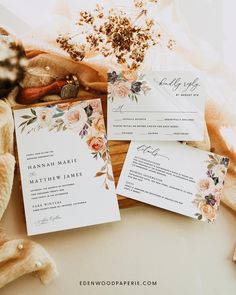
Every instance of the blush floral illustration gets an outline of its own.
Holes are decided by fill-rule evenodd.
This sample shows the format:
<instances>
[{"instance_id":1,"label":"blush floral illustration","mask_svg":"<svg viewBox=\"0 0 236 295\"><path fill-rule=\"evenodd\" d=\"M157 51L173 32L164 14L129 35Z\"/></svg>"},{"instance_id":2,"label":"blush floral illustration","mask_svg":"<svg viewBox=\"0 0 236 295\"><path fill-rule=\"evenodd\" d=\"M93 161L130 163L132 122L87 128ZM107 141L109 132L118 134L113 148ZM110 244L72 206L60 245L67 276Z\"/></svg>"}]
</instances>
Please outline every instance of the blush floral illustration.
<instances>
[{"instance_id":1,"label":"blush floral illustration","mask_svg":"<svg viewBox=\"0 0 236 295\"><path fill-rule=\"evenodd\" d=\"M80 132L83 128L85 124L87 121L87 115L84 109L80 107L76 107L67 111L64 116L64 123L66 128L72 130L76 132Z\"/></svg>"},{"instance_id":2,"label":"blush floral illustration","mask_svg":"<svg viewBox=\"0 0 236 295\"><path fill-rule=\"evenodd\" d=\"M87 143L89 147L92 151L96 153L102 151L104 148L105 143L104 139L100 136L99 137L93 136L87 140Z\"/></svg>"},{"instance_id":3,"label":"blush floral illustration","mask_svg":"<svg viewBox=\"0 0 236 295\"><path fill-rule=\"evenodd\" d=\"M95 130L100 133L105 133L106 131L104 123L104 119L103 115L99 115L101 116L97 116L93 121L93 125L92 125Z\"/></svg>"},{"instance_id":4,"label":"blush floral illustration","mask_svg":"<svg viewBox=\"0 0 236 295\"><path fill-rule=\"evenodd\" d=\"M108 74L108 99L112 101L116 98L129 98L133 101L134 101L138 102L138 98L140 94L142 94L147 95L147 94L151 89L148 85L147 81L144 80L145 76L143 75L138 76L136 72L129 71L125 71L120 73L114 71L109 73Z\"/></svg>"},{"instance_id":5,"label":"blush floral illustration","mask_svg":"<svg viewBox=\"0 0 236 295\"><path fill-rule=\"evenodd\" d=\"M45 127L49 127L52 123L53 117L52 119L53 115L53 111L52 113L51 109L46 109L48 110L41 110L38 114L38 122L40 126L40 127L44 128Z\"/></svg>"},{"instance_id":6,"label":"blush floral illustration","mask_svg":"<svg viewBox=\"0 0 236 295\"><path fill-rule=\"evenodd\" d=\"M207 194L210 193L215 186L213 179L208 177L209 178L201 179L198 184L198 188L199 192Z\"/></svg>"},{"instance_id":7,"label":"blush floral illustration","mask_svg":"<svg viewBox=\"0 0 236 295\"><path fill-rule=\"evenodd\" d=\"M200 201L199 206L200 214L205 218L210 221L213 221L214 220L216 216L217 210L213 204L209 204L204 201Z\"/></svg>"},{"instance_id":8,"label":"blush floral illustration","mask_svg":"<svg viewBox=\"0 0 236 295\"><path fill-rule=\"evenodd\" d=\"M100 102L97 100L91 100L90 103L91 108L92 106L93 112L98 112L98 114L101 110Z\"/></svg>"},{"instance_id":9,"label":"blush floral illustration","mask_svg":"<svg viewBox=\"0 0 236 295\"><path fill-rule=\"evenodd\" d=\"M126 82L116 81L115 83L111 85L110 90L110 95L113 97L125 98L126 97L130 94L130 83Z\"/></svg>"},{"instance_id":10,"label":"blush floral illustration","mask_svg":"<svg viewBox=\"0 0 236 295\"><path fill-rule=\"evenodd\" d=\"M197 184L197 193L193 202L197 209L195 216L198 220L208 221L209 223L213 222L216 218L217 212L219 209L220 201L224 184L224 180L227 170L229 163L229 159L225 157L219 156L220 155L208 154L209 159L206 161L207 165L206 177L200 180Z\"/></svg>"},{"instance_id":11,"label":"blush floral illustration","mask_svg":"<svg viewBox=\"0 0 236 295\"><path fill-rule=\"evenodd\" d=\"M38 132L42 129L46 129L50 132L62 132L69 131L79 135L80 137L86 144L91 153L91 156L96 160L102 159L103 163L101 169L96 173L95 177L103 178L103 186L109 191L109 183L114 181L112 174L111 161L108 146L105 127L103 114L100 100L90 100L88 101L66 103L62 103L55 105L44 107L40 107L28 109L28 114L21 116L22 121L18 127L21 129L21 133L26 133L27 135L34 132Z\"/></svg>"}]
</instances>

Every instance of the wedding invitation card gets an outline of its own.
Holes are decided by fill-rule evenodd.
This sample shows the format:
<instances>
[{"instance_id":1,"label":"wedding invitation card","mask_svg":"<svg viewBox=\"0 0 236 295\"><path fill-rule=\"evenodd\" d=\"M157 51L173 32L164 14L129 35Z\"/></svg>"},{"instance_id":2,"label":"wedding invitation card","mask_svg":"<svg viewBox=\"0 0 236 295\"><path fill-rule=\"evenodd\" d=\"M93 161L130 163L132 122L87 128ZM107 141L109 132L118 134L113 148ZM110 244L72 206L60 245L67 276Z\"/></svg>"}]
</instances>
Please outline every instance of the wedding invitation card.
<instances>
[{"instance_id":1,"label":"wedding invitation card","mask_svg":"<svg viewBox=\"0 0 236 295\"><path fill-rule=\"evenodd\" d=\"M19 162L24 203L28 235L33 235L120 220L110 157L108 148L102 108L100 98L89 101L78 101L20 109L14 111Z\"/></svg>"},{"instance_id":2,"label":"wedding invitation card","mask_svg":"<svg viewBox=\"0 0 236 295\"><path fill-rule=\"evenodd\" d=\"M189 72L151 72L139 75L135 73L125 72L113 72L108 73L108 140L143 140L188 141L201 141L204 137L204 125L205 93L203 83L197 75Z\"/></svg>"},{"instance_id":3,"label":"wedding invitation card","mask_svg":"<svg viewBox=\"0 0 236 295\"><path fill-rule=\"evenodd\" d=\"M225 157L210 153L175 142L171 143L167 142L131 142L131 144L122 170L117 189L117 193L124 196L159 207L204 221L213 222L216 217L224 184L225 177L229 163L229 159Z\"/></svg>"}]
</instances>

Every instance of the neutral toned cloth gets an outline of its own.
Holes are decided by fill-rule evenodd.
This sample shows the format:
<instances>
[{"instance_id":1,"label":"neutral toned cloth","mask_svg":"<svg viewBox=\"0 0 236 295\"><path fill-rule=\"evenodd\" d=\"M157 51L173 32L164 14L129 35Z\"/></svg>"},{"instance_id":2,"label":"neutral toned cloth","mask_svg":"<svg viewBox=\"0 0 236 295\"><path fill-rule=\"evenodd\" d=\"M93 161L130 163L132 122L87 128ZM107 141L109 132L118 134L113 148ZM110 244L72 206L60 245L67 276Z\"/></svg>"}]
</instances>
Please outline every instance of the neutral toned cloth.
<instances>
[{"instance_id":1,"label":"neutral toned cloth","mask_svg":"<svg viewBox=\"0 0 236 295\"><path fill-rule=\"evenodd\" d=\"M2 154L9 153L13 154L13 140L14 124L12 115L12 111L10 105L6 102L2 100L0 100L0 155Z\"/></svg>"},{"instance_id":2,"label":"neutral toned cloth","mask_svg":"<svg viewBox=\"0 0 236 295\"><path fill-rule=\"evenodd\" d=\"M1 99L0 104L0 221L6 209L9 202L13 183L15 164L15 159L13 155L14 151L13 150L13 138L14 126L11 108L9 104Z\"/></svg>"},{"instance_id":3,"label":"neutral toned cloth","mask_svg":"<svg viewBox=\"0 0 236 295\"><path fill-rule=\"evenodd\" d=\"M7 207L9 202L12 189L14 175L15 161L15 157L8 153L4 153L6 154L0 155L0 221Z\"/></svg>"},{"instance_id":4,"label":"neutral toned cloth","mask_svg":"<svg viewBox=\"0 0 236 295\"><path fill-rule=\"evenodd\" d=\"M8 240L0 231L0 288L22 276L29 273L36 272L43 283L46 284L50 283L58 274L56 266L53 260L42 246L29 240ZM15 165L15 158L13 155L13 136L14 126L11 108L7 102L1 100L0 103L0 222L9 202L12 189Z\"/></svg>"},{"instance_id":5,"label":"neutral toned cloth","mask_svg":"<svg viewBox=\"0 0 236 295\"><path fill-rule=\"evenodd\" d=\"M32 273L36 273L42 282L45 285L50 283L58 274L56 266L54 262L50 256L43 247L36 243L32 241L24 239L16 240L8 240L0 236L0 288L22 276L26 274Z\"/></svg>"}]
</instances>

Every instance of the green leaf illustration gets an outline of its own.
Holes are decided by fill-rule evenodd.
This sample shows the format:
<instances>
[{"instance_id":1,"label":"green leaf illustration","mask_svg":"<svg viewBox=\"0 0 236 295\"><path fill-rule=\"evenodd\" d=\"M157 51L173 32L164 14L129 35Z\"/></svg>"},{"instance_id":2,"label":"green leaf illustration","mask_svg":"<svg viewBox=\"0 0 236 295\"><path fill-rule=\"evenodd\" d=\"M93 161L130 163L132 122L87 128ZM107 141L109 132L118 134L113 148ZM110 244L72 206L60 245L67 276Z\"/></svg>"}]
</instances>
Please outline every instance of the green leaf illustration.
<instances>
[{"instance_id":1,"label":"green leaf illustration","mask_svg":"<svg viewBox=\"0 0 236 295\"><path fill-rule=\"evenodd\" d=\"M35 116L34 118L30 119L27 123L26 125L29 125L35 122L37 119Z\"/></svg>"},{"instance_id":2,"label":"green leaf illustration","mask_svg":"<svg viewBox=\"0 0 236 295\"><path fill-rule=\"evenodd\" d=\"M25 124L21 130L21 132L22 134L25 129L27 125Z\"/></svg>"},{"instance_id":3,"label":"green leaf illustration","mask_svg":"<svg viewBox=\"0 0 236 295\"><path fill-rule=\"evenodd\" d=\"M207 167L209 170L213 168L214 166L214 164L209 164Z\"/></svg>"},{"instance_id":4,"label":"green leaf illustration","mask_svg":"<svg viewBox=\"0 0 236 295\"><path fill-rule=\"evenodd\" d=\"M109 173L107 176L110 181L114 181L114 179Z\"/></svg>"},{"instance_id":5,"label":"green leaf illustration","mask_svg":"<svg viewBox=\"0 0 236 295\"><path fill-rule=\"evenodd\" d=\"M33 109L31 109L32 114L35 116L36 116L36 111Z\"/></svg>"},{"instance_id":6,"label":"green leaf illustration","mask_svg":"<svg viewBox=\"0 0 236 295\"><path fill-rule=\"evenodd\" d=\"M88 117L87 123L91 126L92 126L92 122L94 122L89 118Z\"/></svg>"},{"instance_id":7,"label":"green leaf illustration","mask_svg":"<svg viewBox=\"0 0 236 295\"><path fill-rule=\"evenodd\" d=\"M23 115L25 116L21 116L21 118L26 119L31 119L32 117L28 115Z\"/></svg>"},{"instance_id":8,"label":"green leaf illustration","mask_svg":"<svg viewBox=\"0 0 236 295\"><path fill-rule=\"evenodd\" d=\"M61 124L64 123L63 119L60 118L55 121L57 124Z\"/></svg>"},{"instance_id":9,"label":"green leaf illustration","mask_svg":"<svg viewBox=\"0 0 236 295\"><path fill-rule=\"evenodd\" d=\"M89 105L85 108L84 109L88 117L90 117L93 113L93 109L91 105Z\"/></svg>"},{"instance_id":10,"label":"green leaf illustration","mask_svg":"<svg viewBox=\"0 0 236 295\"><path fill-rule=\"evenodd\" d=\"M28 122L26 121L22 122L18 127L19 128L26 124Z\"/></svg>"},{"instance_id":11,"label":"green leaf illustration","mask_svg":"<svg viewBox=\"0 0 236 295\"><path fill-rule=\"evenodd\" d=\"M52 118L57 118L63 116L65 114L63 112L59 112L61 113L54 114Z\"/></svg>"},{"instance_id":12,"label":"green leaf illustration","mask_svg":"<svg viewBox=\"0 0 236 295\"><path fill-rule=\"evenodd\" d=\"M109 190L108 184L106 182L105 184L105 189L108 190Z\"/></svg>"},{"instance_id":13,"label":"green leaf illustration","mask_svg":"<svg viewBox=\"0 0 236 295\"><path fill-rule=\"evenodd\" d=\"M104 165L101 169L101 171L105 171L107 167L107 165Z\"/></svg>"}]
</instances>

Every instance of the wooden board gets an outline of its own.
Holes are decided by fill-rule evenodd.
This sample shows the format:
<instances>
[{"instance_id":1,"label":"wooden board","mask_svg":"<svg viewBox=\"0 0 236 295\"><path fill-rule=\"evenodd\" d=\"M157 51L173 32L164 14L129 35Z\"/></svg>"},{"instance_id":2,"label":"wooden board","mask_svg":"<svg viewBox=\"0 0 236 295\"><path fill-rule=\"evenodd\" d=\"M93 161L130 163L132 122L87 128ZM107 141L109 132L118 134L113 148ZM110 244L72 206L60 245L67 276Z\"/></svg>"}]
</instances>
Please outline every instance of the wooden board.
<instances>
[{"instance_id":1,"label":"wooden board","mask_svg":"<svg viewBox=\"0 0 236 295\"><path fill-rule=\"evenodd\" d=\"M119 178L126 156L129 146L130 141L108 141L111 158L113 170L114 177L116 185L117 185ZM120 209L140 205L143 203L121 196L117 195L118 199ZM49 103L50 102L44 103L39 103L26 106L25 105L19 106L19 105L14 107L14 109L20 109L28 107L35 107L47 105L51 104L52 105L59 103L62 103L61 99L60 101L56 101ZM99 95L95 98L101 98L104 115L105 122L107 122L106 117L107 119L107 97L103 95L99 96ZM90 95L89 97L85 97L77 99L75 100L82 100L91 99ZM65 102L70 102L73 100L69 99L71 100L63 100L63 104ZM17 159L17 165L18 171L19 173L19 168L18 161ZM15 145L15 153L17 156L17 150ZM20 180L20 175L19 178Z\"/></svg>"},{"instance_id":2,"label":"wooden board","mask_svg":"<svg viewBox=\"0 0 236 295\"><path fill-rule=\"evenodd\" d=\"M117 185L120 175L126 156L129 147L130 141L108 141L110 152L113 170L116 185ZM126 208L134 206L141 205L142 203L135 200L124 197L117 195L120 208ZM105 122L107 122L107 96L101 96L102 105L104 114Z\"/></svg>"},{"instance_id":3,"label":"wooden board","mask_svg":"<svg viewBox=\"0 0 236 295\"><path fill-rule=\"evenodd\" d=\"M123 166L129 146L129 142L125 141L109 141L109 146L112 164L114 177L116 185L119 179L120 174ZM118 195L118 199L120 208L125 208L135 206L141 204L140 202L127 198Z\"/></svg>"}]
</instances>

